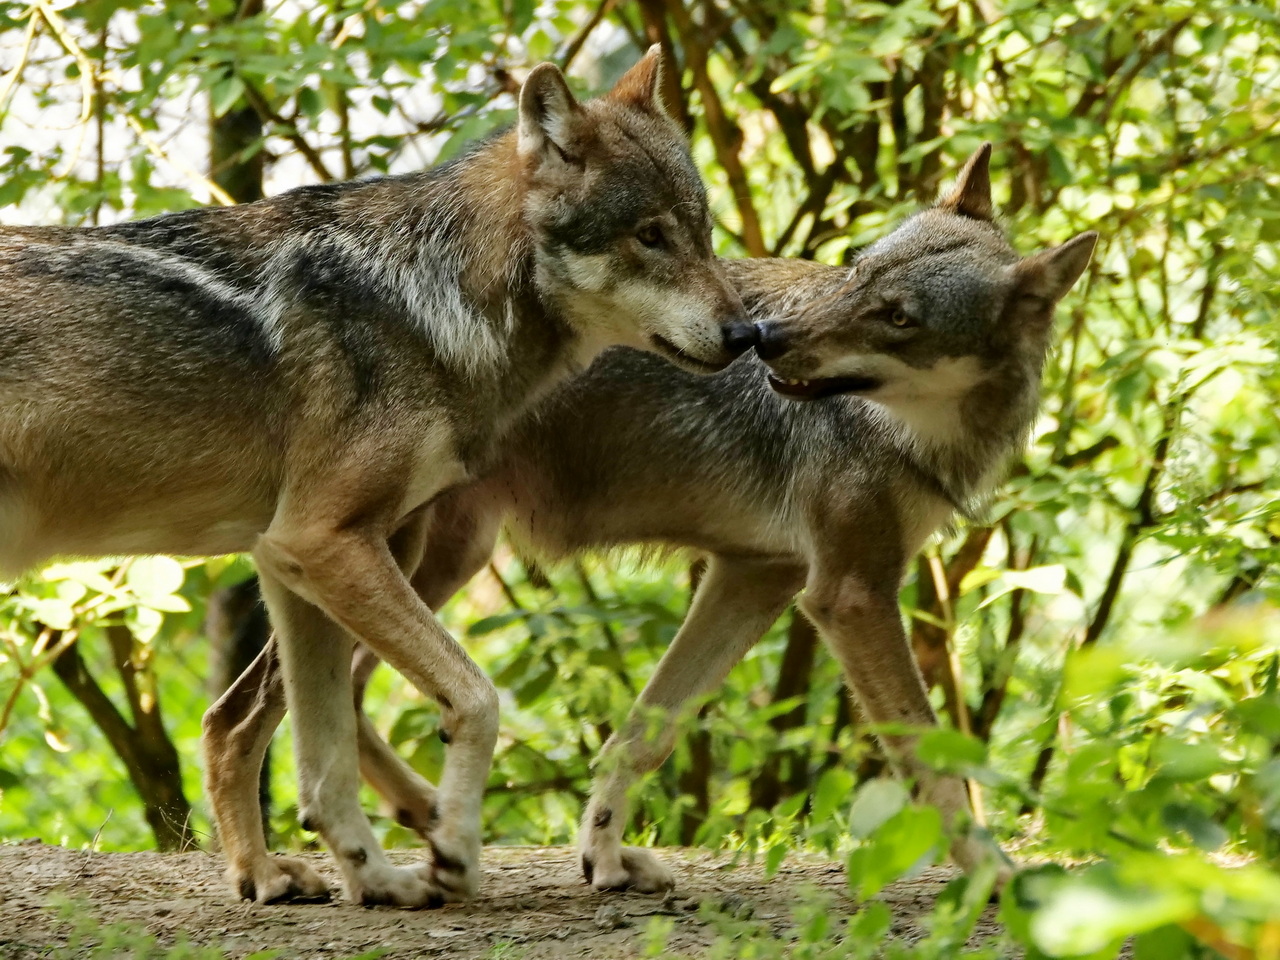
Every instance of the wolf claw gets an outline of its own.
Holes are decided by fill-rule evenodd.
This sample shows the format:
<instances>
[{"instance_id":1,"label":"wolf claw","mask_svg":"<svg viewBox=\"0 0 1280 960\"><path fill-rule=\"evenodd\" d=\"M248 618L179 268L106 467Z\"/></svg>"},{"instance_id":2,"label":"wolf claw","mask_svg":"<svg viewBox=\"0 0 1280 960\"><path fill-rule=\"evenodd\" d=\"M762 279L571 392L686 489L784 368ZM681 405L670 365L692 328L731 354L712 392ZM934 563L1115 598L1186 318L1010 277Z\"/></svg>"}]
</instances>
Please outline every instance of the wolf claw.
<instances>
[{"instance_id":1,"label":"wolf claw","mask_svg":"<svg viewBox=\"0 0 1280 960\"><path fill-rule=\"evenodd\" d=\"M673 889L675 885L674 875L652 851L640 848L622 847L617 858L603 857L597 859L590 854L584 852L582 859L584 874L588 883L597 891L616 891L629 890L642 893L656 893Z\"/></svg>"},{"instance_id":2,"label":"wolf claw","mask_svg":"<svg viewBox=\"0 0 1280 960\"><path fill-rule=\"evenodd\" d=\"M264 904L283 902L328 902L332 896L329 886L312 867L300 860L282 857L272 857L246 868L228 867L227 879L242 898Z\"/></svg>"}]
</instances>

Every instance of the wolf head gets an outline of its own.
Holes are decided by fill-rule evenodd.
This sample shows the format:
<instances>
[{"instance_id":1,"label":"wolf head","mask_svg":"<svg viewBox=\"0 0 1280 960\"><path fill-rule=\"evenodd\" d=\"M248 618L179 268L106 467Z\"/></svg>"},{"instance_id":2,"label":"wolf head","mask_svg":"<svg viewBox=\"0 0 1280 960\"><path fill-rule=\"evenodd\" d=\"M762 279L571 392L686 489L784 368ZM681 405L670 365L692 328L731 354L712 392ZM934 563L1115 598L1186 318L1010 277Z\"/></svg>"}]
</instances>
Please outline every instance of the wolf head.
<instances>
[{"instance_id":1,"label":"wolf head","mask_svg":"<svg viewBox=\"0 0 1280 960\"><path fill-rule=\"evenodd\" d=\"M612 344L625 344L657 352L692 370L709 371L721 368L754 343L756 329L742 318L742 302L722 274L711 247L711 220L704 186L692 161L684 135L661 104L660 49L655 45L603 98L577 103L559 71L547 62L533 69L520 92L517 147L526 178L526 220L534 236L538 291L558 307L591 351Z\"/></svg>"},{"instance_id":2,"label":"wolf head","mask_svg":"<svg viewBox=\"0 0 1280 960\"><path fill-rule=\"evenodd\" d=\"M770 384L776 392L794 399L813 399L841 393L858 394L891 408L960 399L997 369L1012 362L1039 374L1049 342L1052 310L1084 271L1096 243L1097 233L1086 232L1061 245L1022 260L1012 249L993 220L988 165L991 144L985 144L964 164L954 190L933 208L912 217L857 257L845 284L829 296L803 306L792 315L759 323L758 353L771 369Z\"/></svg>"}]
</instances>

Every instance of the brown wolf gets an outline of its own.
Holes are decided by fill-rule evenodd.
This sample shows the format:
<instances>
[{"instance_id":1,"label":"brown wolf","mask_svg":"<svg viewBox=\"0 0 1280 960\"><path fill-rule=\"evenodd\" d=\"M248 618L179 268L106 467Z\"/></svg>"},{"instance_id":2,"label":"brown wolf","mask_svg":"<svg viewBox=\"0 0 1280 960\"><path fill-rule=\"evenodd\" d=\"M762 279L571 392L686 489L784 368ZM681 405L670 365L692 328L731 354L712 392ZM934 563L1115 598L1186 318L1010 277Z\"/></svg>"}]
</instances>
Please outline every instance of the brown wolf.
<instances>
[{"instance_id":1,"label":"brown wolf","mask_svg":"<svg viewBox=\"0 0 1280 960\"><path fill-rule=\"evenodd\" d=\"M431 551L412 582L427 603L437 608L483 566L503 525L522 551L544 559L638 543L689 548L710 558L692 608L625 725L605 746L579 837L586 879L600 889L664 890L672 875L650 851L621 846L630 784L662 762L673 746L675 716L692 698L712 692L795 596L841 664L866 717L874 723L922 728L936 722L902 627L897 595L907 564L929 535L988 496L1008 459L1022 448L1036 414L1041 370L1051 338L1052 311L1087 266L1097 235L1086 232L1060 246L1021 260L992 220L987 145L967 162L954 189L939 205L910 219L860 255L850 269L781 260L729 261L725 269L761 328L759 351L770 365L745 357L717 376L692 377L659 360L626 350L608 352L585 374L561 387L516 429L497 466L480 482L452 490L432 507L426 533ZM256 762L285 708L270 646L206 717L205 754L220 786L212 798L220 820L259 835ZM436 812L435 790L397 757L361 715L361 770L405 824L429 834ZM969 805L962 780L921 768L912 757L913 736L893 734L884 743L955 827L962 827ZM975 834L959 830L951 852L967 868L996 851ZM356 667L359 688L377 660L362 651Z\"/></svg>"},{"instance_id":2,"label":"brown wolf","mask_svg":"<svg viewBox=\"0 0 1280 960\"><path fill-rule=\"evenodd\" d=\"M525 406L611 343L650 348L700 373L718 370L754 341L754 327L737 319L742 305L713 257L706 195L681 132L659 103L659 54L656 46L603 98L579 104L553 65L535 67L520 92L517 127L481 143L460 159L421 174L306 188L240 207L195 210L101 229L11 228L0 230L0 577L13 576L52 556L253 552L278 641L289 706L294 713L301 815L335 854L351 897L359 902L420 905L468 896L476 887L480 800L497 731L497 692L409 585L422 556L426 506L446 488L471 478ZM414 870L390 865L360 808L349 659L357 638L442 705L453 740L438 797L432 864ZM231 881L246 895L263 900L324 890L316 874L292 862L263 858L225 834Z\"/></svg>"}]
</instances>

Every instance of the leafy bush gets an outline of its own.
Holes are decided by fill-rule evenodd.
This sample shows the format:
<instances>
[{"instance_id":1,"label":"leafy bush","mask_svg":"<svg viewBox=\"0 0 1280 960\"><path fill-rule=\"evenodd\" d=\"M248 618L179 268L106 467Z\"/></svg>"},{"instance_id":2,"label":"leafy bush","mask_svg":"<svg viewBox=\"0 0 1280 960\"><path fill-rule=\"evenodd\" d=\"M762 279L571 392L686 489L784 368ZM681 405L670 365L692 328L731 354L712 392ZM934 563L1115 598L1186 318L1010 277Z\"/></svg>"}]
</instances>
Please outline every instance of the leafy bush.
<instances>
[{"instance_id":1,"label":"leafy bush","mask_svg":"<svg viewBox=\"0 0 1280 960\"><path fill-rule=\"evenodd\" d=\"M929 547L902 590L913 641L947 729L926 739L927 758L981 781L989 830L1023 853L1072 865L1028 871L1004 892L1001 918L1028 956L1108 956L1131 934L1136 957L1275 956L1280 709L1276 702L1279 529L1280 139L1276 134L1280 23L1270 6L1141 0L909 0L894 4L693 3L635 4L438 2L284 5L123 4L106 0L66 8L0 1L0 25L16 66L0 87L0 203L20 206L13 219L94 222L217 200L306 181L418 167L511 118L514 73L543 56L571 63L577 86L601 88L655 38L676 53L680 70L667 95L709 180L722 254L804 256L839 262L937 191L959 159L985 137L996 142L996 198L1015 245L1026 251L1091 227L1103 236L1084 291L1065 305L1029 452L985 517ZM1 833L116 849L199 840L205 821L172 811L199 793L194 761L206 657L202 624L207 591L248 575L242 561L62 564L0 592ZM878 779L879 752L849 711L838 674L801 623L780 623L687 724L672 761L638 787L631 833L640 841L725 845L774 867L800 847L841 856L859 899L938 856L943 842L933 815L904 806L905 791ZM505 554L445 615L505 691L504 729L484 811L490 838L504 842L565 842L572 837L597 748L622 719L688 605L686 562L591 559L539 578ZM815 908L781 941L745 920L726 932L719 956L959 956L982 885L948 893L924 942L895 946L874 903L864 903L848 926ZM443 759L434 712L387 674L368 700L396 747L429 777ZM87 699L96 684L129 731L149 731L150 757L173 766L141 804ZM276 829L284 845L311 844L291 813L287 757L277 756ZM184 154L212 140L221 162L209 178ZM417 842L389 820L378 822L389 843ZM55 652L70 653L57 682L48 668Z\"/></svg>"}]
</instances>

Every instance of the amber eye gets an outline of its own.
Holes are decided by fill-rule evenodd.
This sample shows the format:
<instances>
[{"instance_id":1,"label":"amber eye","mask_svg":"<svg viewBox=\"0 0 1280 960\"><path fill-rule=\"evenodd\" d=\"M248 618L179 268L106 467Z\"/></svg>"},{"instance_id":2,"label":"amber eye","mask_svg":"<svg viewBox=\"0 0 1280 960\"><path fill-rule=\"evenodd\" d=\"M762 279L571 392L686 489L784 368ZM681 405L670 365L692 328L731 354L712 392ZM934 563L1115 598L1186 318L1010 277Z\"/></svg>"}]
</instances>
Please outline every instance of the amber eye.
<instances>
[{"instance_id":1,"label":"amber eye","mask_svg":"<svg viewBox=\"0 0 1280 960\"><path fill-rule=\"evenodd\" d=\"M649 223L639 229L636 234L636 238L643 246L651 248L659 248L665 245L665 238L661 227L656 223Z\"/></svg>"},{"instance_id":2,"label":"amber eye","mask_svg":"<svg viewBox=\"0 0 1280 960\"><path fill-rule=\"evenodd\" d=\"M910 316L900 307L894 309L890 315L889 320L894 327L904 328L912 326L914 322Z\"/></svg>"}]
</instances>

